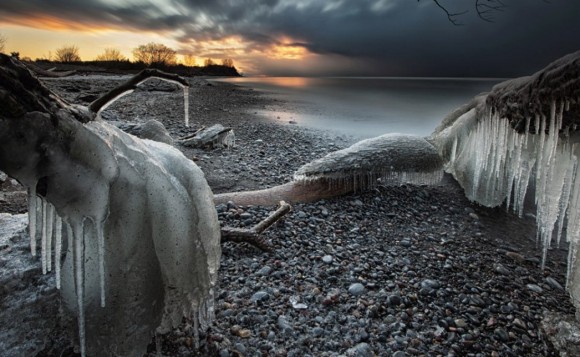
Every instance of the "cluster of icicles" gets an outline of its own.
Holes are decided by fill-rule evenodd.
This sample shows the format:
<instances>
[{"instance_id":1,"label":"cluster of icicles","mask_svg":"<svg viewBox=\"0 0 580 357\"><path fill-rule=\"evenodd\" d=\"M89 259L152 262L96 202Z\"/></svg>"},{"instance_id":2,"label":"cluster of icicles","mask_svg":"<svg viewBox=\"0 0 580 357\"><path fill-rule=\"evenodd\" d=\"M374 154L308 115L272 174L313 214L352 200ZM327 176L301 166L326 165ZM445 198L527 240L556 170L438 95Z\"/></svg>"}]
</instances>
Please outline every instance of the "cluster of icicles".
<instances>
[{"instance_id":1,"label":"cluster of icicles","mask_svg":"<svg viewBox=\"0 0 580 357\"><path fill-rule=\"evenodd\" d=\"M36 256L37 248L37 224L40 223L41 249L40 248L42 270L43 274L52 271L52 243L54 237L54 266L57 290L61 288L61 265L63 224L66 228L67 244L74 244L72 248L74 259L75 285L77 298L79 335L81 355L85 357L85 331L84 306L84 278L83 259L84 241L83 224L78 225L63 219L57 214L54 206L45 199L37 196L35 185L28 189L29 232L30 238L30 247L32 256ZM105 307L104 253L104 240L103 229L97 226L100 285L101 307Z\"/></svg>"},{"instance_id":2,"label":"cluster of icicles","mask_svg":"<svg viewBox=\"0 0 580 357\"><path fill-rule=\"evenodd\" d=\"M294 180L302 184L307 184L311 182L327 181L330 189L345 188L357 192L368 190L373 188L380 184L388 186L396 186L404 184L421 185L435 185L439 184L443 176L443 170L436 170L423 172L409 171L394 171L390 169L377 169L370 172L363 171L357 172L323 174L306 176L308 175L294 175Z\"/></svg>"},{"instance_id":3,"label":"cluster of icicles","mask_svg":"<svg viewBox=\"0 0 580 357\"><path fill-rule=\"evenodd\" d=\"M577 246L580 241L580 178L578 160L579 152L578 138L573 138L571 133L562 128L564 112L569 111L570 103L566 101L552 101L549 114L538 113L533 118L527 117L526 127L524 133L519 133L511 128L509 121L498 117L493 111L488 111L485 118L480 118L475 128L465 137L456 134L450 154L447 170L453 172L456 177L464 176L463 185L469 198L487 206L497 206L506 200L506 205L521 217L524 211L524 203L529 184L535 184L536 219L538 228L538 238L542 246L542 269L555 232L557 245L564 235L570 244L567 278L569 284L576 254Z\"/></svg>"}]
</instances>

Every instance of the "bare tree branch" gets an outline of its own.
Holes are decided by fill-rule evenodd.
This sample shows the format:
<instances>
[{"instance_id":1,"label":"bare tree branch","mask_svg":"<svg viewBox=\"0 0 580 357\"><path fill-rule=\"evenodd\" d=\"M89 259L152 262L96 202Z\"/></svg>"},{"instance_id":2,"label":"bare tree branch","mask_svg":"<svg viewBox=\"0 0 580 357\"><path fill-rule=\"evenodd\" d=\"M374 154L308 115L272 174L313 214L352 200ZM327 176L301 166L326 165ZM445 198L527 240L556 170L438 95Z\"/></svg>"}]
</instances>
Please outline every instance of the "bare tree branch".
<instances>
[{"instance_id":1,"label":"bare tree branch","mask_svg":"<svg viewBox=\"0 0 580 357\"><path fill-rule=\"evenodd\" d=\"M463 25L457 21L457 17L465 14L469 11L466 10L461 12L453 13L449 11L448 11L446 7L442 6L438 0L432 0L438 7L444 11L447 16L448 20L454 25L459 26Z\"/></svg>"},{"instance_id":2,"label":"bare tree branch","mask_svg":"<svg viewBox=\"0 0 580 357\"><path fill-rule=\"evenodd\" d=\"M496 19L492 16L497 12L502 12L507 6L500 0L476 0L475 6L478 17L483 20L487 22L494 22Z\"/></svg>"},{"instance_id":3,"label":"bare tree branch","mask_svg":"<svg viewBox=\"0 0 580 357\"><path fill-rule=\"evenodd\" d=\"M505 8L509 7L504 3L504 0L475 0L474 7L478 17L482 20L488 22L495 22L494 14L498 12L502 12ZM458 21L458 17L459 17L469 12L469 10L466 10L458 12L451 12L446 6L442 4L440 0L432 0L434 4L442 10L446 15L449 21L454 25L459 26L464 25ZM544 2L549 2L548 0L544 0Z\"/></svg>"}]
</instances>

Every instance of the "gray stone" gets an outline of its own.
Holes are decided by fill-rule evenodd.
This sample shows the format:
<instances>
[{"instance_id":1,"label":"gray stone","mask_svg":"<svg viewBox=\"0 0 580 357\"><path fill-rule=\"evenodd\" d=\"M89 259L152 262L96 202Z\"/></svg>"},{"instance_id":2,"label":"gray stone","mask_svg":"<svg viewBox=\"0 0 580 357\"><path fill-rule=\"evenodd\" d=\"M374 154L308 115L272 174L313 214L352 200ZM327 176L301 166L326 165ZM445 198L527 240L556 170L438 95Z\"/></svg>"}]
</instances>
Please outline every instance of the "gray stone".
<instances>
[{"instance_id":1,"label":"gray stone","mask_svg":"<svg viewBox=\"0 0 580 357\"><path fill-rule=\"evenodd\" d=\"M496 264L494 267L494 271L500 274L505 275L510 275L511 273L511 271L503 266L502 264Z\"/></svg>"},{"instance_id":2,"label":"gray stone","mask_svg":"<svg viewBox=\"0 0 580 357\"><path fill-rule=\"evenodd\" d=\"M251 300L252 302L256 303L264 301L269 299L270 297L270 296L267 292L263 291L259 291L252 295Z\"/></svg>"},{"instance_id":3,"label":"gray stone","mask_svg":"<svg viewBox=\"0 0 580 357\"><path fill-rule=\"evenodd\" d=\"M257 273L257 274L262 276L266 276L270 274L272 270L272 268L268 266L263 266Z\"/></svg>"},{"instance_id":4,"label":"gray stone","mask_svg":"<svg viewBox=\"0 0 580 357\"><path fill-rule=\"evenodd\" d=\"M543 289L539 286L535 284L527 284L526 286L528 290L530 290L536 293L542 293L543 291Z\"/></svg>"},{"instance_id":5,"label":"gray stone","mask_svg":"<svg viewBox=\"0 0 580 357\"><path fill-rule=\"evenodd\" d=\"M312 333L313 335L318 337L323 335L324 333L324 329L323 329L319 327L315 327L314 329L313 327Z\"/></svg>"},{"instance_id":6,"label":"gray stone","mask_svg":"<svg viewBox=\"0 0 580 357\"><path fill-rule=\"evenodd\" d=\"M412 243L410 239L404 239L400 241L400 245L407 248L412 246Z\"/></svg>"},{"instance_id":7,"label":"gray stone","mask_svg":"<svg viewBox=\"0 0 580 357\"><path fill-rule=\"evenodd\" d=\"M278 317L277 322L278 327L281 331L282 333L287 334L291 334L293 330L292 326L290 324L285 316L282 315Z\"/></svg>"},{"instance_id":8,"label":"gray stone","mask_svg":"<svg viewBox=\"0 0 580 357\"><path fill-rule=\"evenodd\" d=\"M347 350L346 354L347 356L358 357L371 357L373 356L373 352L369 344L365 343L360 343Z\"/></svg>"},{"instance_id":9,"label":"gray stone","mask_svg":"<svg viewBox=\"0 0 580 357\"><path fill-rule=\"evenodd\" d=\"M354 283L348 288L348 292L353 295L358 296L364 294L365 290L366 290L364 286L360 283Z\"/></svg>"},{"instance_id":10,"label":"gray stone","mask_svg":"<svg viewBox=\"0 0 580 357\"><path fill-rule=\"evenodd\" d=\"M437 280L430 279L426 279L421 282L421 286L422 288L432 290L439 289L441 285L440 284Z\"/></svg>"},{"instance_id":11,"label":"gray stone","mask_svg":"<svg viewBox=\"0 0 580 357\"><path fill-rule=\"evenodd\" d=\"M563 290L563 288L560 283L559 283L554 279L551 277L547 277L545 280L551 287L559 290Z\"/></svg>"}]
</instances>

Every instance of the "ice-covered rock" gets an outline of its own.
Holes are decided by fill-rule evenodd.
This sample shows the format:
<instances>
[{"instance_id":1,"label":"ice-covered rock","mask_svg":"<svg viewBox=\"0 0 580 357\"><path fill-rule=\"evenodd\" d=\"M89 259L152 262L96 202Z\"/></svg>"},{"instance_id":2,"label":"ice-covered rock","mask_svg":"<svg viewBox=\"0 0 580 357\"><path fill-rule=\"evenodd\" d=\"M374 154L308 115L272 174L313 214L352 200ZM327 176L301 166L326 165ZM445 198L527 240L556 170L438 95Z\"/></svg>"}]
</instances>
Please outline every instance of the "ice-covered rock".
<instances>
[{"instance_id":1,"label":"ice-covered rock","mask_svg":"<svg viewBox=\"0 0 580 357\"><path fill-rule=\"evenodd\" d=\"M538 233L543 249L543 263L553 239L558 242L563 238L570 242L568 266L568 288L576 308L580 312L580 270L578 245L580 241L580 180L578 160L580 153L580 134L577 126L580 121L580 51L556 61L532 76L515 79L496 85L489 94L477 97L468 105L457 111L438 128L429 139L435 145L446 162L446 170L451 173L463 187L468 198L487 206L497 206L504 203L522 217L527 196L534 196Z\"/></svg>"}]
</instances>

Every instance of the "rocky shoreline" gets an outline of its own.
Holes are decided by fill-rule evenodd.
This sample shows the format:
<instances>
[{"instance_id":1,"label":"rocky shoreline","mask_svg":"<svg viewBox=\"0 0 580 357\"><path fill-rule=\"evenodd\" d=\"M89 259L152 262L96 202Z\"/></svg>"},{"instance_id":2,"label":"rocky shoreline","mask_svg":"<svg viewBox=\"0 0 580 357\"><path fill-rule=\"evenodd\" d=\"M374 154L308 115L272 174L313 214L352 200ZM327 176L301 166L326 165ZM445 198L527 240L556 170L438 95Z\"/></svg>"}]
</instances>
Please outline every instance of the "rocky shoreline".
<instances>
[{"instance_id":1,"label":"rocky shoreline","mask_svg":"<svg viewBox=\"0 0 580 357\"><path fill-rule=\"evenodd\" d=\"M262 252L251 246L229 243L224 244L216 306L216 321L200 342L202 355L235 356L403 356L407 355L538 356L559 355L540 325L548 312L573 316L574 310L564 289L567 250L555 248L549 252L547 268L541 272L539 265L540 250L536 249L534 219L521 219L502 209L489 209L470 203L453 179L446 176L441 185L429 187L380 187L372 191L315 203L294 205L292 212L264 234L273 247L273 252ZM292 103L280 102L244 88L193 78L190 90L191 127L185 128L183 120L183 98L181 90L166 83L150 81L141 89L113 104L104 114L105 119L127 122L161 121L174 139L190 134L202 127L217 123L234 128L237 146L230 149L203 150L176 146L201 167L215 193L263 188L287 182L298 167L327 153L350 145L355 139L303 128L286 122L271 122L259 117L256 111L276 107L292 108ZM71 102L85 104L124 79L115 76L77 77L46 80L51 88ZM229 204L217 206L220 224L230 226L252 226L277 207L239 207ZM196 356L193 327L185 320L183 325L161 339L162 354L172 356ZM61 342L55 342L38 355L58 355L64 347ZM0 200L0 211L21 212L26 208ZM150 346L151 356L156 355L153 341Z\"/></svg>"}]
</instances>

